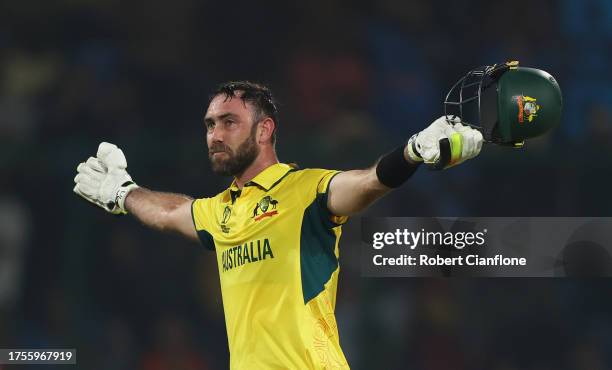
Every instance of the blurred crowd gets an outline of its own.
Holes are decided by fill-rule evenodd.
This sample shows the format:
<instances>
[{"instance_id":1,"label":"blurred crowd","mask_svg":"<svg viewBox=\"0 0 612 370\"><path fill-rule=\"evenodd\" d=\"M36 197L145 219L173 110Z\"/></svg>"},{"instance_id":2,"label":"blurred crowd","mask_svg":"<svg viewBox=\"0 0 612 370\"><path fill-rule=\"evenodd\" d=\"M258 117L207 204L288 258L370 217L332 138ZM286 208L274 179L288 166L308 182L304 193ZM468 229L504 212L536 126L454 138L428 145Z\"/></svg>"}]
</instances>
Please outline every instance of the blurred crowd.
<instances>
[{"instance_id":1,"label":"blurred crowd","mask_svg":"<svg viewBox=\"0 0 612 370\"><path fill-rule=\"evenodd\" d=\"M365 167L441 115L444 95L457 79L474 67L511 60L548 71L557 78L564 94L563 122L558 130L517 150L486 146L479 158L447 172L420 171L407 184L369 209L371 216L610 216L612 199L609 195L612 158L612 2L604 0L514 1L397 1L215 2L191 0L134 2L61 0L52 2L8 1L0 6L0 202L0 348L76 348L79 370L192 370L228 368L228 352L215 256L195 244L148 230L129 217L115 218L81 201L72 192L76 165L94 153L100 140L113 142L124 150L135 182L157 190L179 192L198 197L214 195L228 185L230 179L210 175L202 118L209 93L218 82L247 79L269 84L280 102L281 115L277 150L282 161L299 163L301 167L349 169ZM348 223L341 245L341 274L337 310L341 342L353 369L491 370L605 369L612 368L612 298L607 280L486 279L458 280L361 278L359 268L359 223L357 217Z\"/></svg>"}]
</instances>

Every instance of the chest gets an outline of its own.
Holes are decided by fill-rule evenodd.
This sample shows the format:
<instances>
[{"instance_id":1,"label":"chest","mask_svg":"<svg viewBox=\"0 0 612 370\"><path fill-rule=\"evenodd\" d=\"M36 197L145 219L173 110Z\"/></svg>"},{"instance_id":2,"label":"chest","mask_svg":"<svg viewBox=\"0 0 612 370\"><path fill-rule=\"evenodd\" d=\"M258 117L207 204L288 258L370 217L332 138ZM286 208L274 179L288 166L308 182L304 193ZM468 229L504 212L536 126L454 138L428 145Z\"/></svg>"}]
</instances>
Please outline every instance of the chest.
<instances>
[{"instance_id":1,"label":"chest","mask_svg":"<svg viewBox=\"0 0 612 370\"><path fill-rule=\"evenodd\" d=\"M216 238L215 243L223 248L238 245L242 245L251 241L269 239L288 241L292 235L298 235L304 210L300 200L290 191L265 192L257 188L248 187L243 189L240 195L231 197L228 201L219 203L214 211L215 215Z\"/></svg>"}]
</instances>

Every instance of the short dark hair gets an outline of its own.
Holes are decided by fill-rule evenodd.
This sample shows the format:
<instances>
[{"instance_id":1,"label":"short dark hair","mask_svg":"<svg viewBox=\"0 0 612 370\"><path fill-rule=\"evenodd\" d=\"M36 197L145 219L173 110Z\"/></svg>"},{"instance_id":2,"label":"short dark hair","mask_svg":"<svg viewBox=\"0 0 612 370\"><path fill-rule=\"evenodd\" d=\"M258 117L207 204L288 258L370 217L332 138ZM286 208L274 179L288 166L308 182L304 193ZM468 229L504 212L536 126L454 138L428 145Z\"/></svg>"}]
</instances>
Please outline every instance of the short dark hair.
<instances>
[{"instance_id":1,"label":"short dark hair","mask_svg":"<svg viewBox=\"0 0 612 370\"><path fill-rule=\"evenodd\" d=\"M247 102L253 105L256 109L255 116L256 123L267 116L271 118L275 123L275 127L272 136L272 143L276 142L276 133L279 123L277 104L270 89L265 85L248 81L230 81L218 85L209 97L209 104L217 95L224 95L226 100L238 97L246 104ZM238 96L237 92L242 92Z\"/></svg>"}]
</instances>

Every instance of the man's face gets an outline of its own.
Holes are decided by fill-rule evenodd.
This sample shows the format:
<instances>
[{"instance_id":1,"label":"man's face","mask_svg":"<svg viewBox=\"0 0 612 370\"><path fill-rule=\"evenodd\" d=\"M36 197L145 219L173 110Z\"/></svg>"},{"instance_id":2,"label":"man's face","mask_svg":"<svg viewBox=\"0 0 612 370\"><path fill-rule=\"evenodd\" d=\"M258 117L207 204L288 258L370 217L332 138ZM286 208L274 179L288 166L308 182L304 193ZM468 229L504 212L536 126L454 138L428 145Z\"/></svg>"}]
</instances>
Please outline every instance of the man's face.
<instances>
[{"instance_id":1,"label":"man's face","mask_svg":"<svg viewBox=\"0 0 612 370\"><path fill-rule=\"evenodd\" d=\"M215 173L226 176L237 176L243 173L253 162L259 154L259 147L256 141L257 125L254 121L253 107L249 103L245 104L238 96L231 99L226 99L225 95L221 94L215 97L211 102L205 115L204 120L207 131L207 142L212 169Z\"/></svg>"}]
</instances>

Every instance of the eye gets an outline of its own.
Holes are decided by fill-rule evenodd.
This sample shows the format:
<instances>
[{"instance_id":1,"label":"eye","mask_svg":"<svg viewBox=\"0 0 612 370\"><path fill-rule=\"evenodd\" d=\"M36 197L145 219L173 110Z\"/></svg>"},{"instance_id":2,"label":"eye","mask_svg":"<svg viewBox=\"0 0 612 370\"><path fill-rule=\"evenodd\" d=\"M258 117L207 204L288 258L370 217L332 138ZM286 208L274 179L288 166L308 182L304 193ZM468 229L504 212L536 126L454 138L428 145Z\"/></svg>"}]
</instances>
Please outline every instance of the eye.
<instances>
[{"instance_id":1,"label":"eye","mask_svg":"<svg viewBox=\"0 0 612 370\"><path fill-rule=\"evenodd\" d=\"M215 125L216 124L212 121L207 121L206 124L205 124L208 131L212 131L214 129Z\"/></svg>"}]
</instances>

